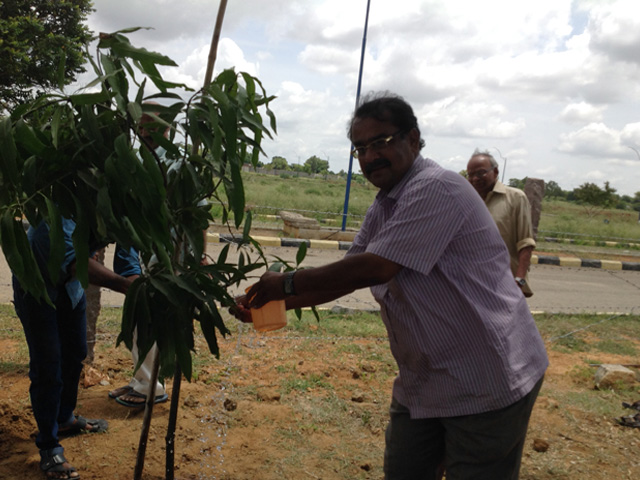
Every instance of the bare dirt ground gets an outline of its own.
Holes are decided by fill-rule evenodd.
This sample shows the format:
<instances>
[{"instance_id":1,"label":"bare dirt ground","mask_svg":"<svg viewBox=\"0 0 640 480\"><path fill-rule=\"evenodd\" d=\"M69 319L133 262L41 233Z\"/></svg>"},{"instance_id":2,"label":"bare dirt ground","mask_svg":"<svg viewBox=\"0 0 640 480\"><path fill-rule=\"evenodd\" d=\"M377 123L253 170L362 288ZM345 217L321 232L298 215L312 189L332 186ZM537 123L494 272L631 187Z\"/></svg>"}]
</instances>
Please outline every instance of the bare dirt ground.
<instances>
[{"instance_id":1,"label":"bare dirt ground","mask_svg":"<svg viewBox=\"0 0 640 480\"><path fill-rule=\"evenodd\" d=\"M235 329L233 336L221 341L221 359L201 354L195 360L196 380L183 383L180 397L176 446L176 479L266 480L285 479L381 479L385 429L390 391L396 368L384 338L325 335L322 322L309 321L309 335L287 330L262 335L245 326ZM523 460L521 479L637 480L640 476L640 429L617 426L613 417L634 413L620 407L620 398L630 402L640 399L638 388L623 395L593 389L592 370L585 364L585 355L548 348L552 363L532 418ZM77 412L88 418L107 418L110 430L103 434L86 434L62 440L66 455L85 479L132 479L143 413L120 406L106 397L109 390L127 382L131 371L130 357L123 346L116 348L112 333L101 336L92 368L86 368L88 387L81 387ZM38 467L39 456L33 440L36 429L29 402L26 353L18 321L13 322L0 335L0 478L44 479ZM155 407L143 478L147 480L164 479L165 434L170 404L164 403ZM633 356L595 353L587 361L602 363L639 363ZM548 446L545 452L534 451L534 443Z\"/></svg>"}]
</instances>

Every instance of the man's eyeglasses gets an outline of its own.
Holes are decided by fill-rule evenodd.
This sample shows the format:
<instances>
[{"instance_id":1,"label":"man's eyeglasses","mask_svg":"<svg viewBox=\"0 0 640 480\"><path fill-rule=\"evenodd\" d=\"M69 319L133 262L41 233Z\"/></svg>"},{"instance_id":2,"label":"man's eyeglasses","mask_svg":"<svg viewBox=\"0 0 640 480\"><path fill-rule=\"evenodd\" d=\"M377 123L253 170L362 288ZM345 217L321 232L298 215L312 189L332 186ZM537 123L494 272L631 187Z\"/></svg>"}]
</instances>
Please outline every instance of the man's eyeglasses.
<instances>
[{"instance_id":1,"label":"man's eyeglasses","mask_svg":"<svg viewBox=\"0 0 640 480\"><path fill-rule=\"evenodd\" d=\"M404 133L404 130L400 130L386 137L375 140L364 146L356 147L352 149L351 153L354 158L358 158L364 155L368 149L369 150L376 152L380 151L387 147L398 134Z\"/></svg>"},{"instance_id":2,"label":"man's eyeglasses","mask_svg":"<svg viewBox=\"0 0 640 480\"><path fill-rule=\"evenodd\" d=\"M484 178L485 176L497 168L498 167L491 167L490 169L486 170L479 170L475 172L471 173L468 173L468 178L469 180L474 179Z\"/></svg>"}]
</instances>

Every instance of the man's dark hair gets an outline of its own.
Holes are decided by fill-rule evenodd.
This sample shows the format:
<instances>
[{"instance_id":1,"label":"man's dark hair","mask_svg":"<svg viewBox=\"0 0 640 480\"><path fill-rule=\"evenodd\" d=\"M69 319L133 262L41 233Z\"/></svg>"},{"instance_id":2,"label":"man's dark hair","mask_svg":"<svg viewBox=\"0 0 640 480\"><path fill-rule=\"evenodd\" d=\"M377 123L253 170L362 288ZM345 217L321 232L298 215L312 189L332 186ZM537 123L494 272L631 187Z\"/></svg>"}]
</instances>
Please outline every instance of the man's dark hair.
<instances>
[{"instance_id":1,"label":"man's dark hair","mask_svg":"<svg viewBox=\"0 0 640 480\"><path fill-rule=\"evenodd\" d=\"M361 118L372 118L379 121L392 123L405 133L415 128L420 135L420 133L416 117L411 106L400 96L387 91L381 92L371 92L361 98L348 125L348 138L351 139L352 127L356 119ZM426 144L422 138L420 140L420 149Z\"/></svg>"}]
</instances>

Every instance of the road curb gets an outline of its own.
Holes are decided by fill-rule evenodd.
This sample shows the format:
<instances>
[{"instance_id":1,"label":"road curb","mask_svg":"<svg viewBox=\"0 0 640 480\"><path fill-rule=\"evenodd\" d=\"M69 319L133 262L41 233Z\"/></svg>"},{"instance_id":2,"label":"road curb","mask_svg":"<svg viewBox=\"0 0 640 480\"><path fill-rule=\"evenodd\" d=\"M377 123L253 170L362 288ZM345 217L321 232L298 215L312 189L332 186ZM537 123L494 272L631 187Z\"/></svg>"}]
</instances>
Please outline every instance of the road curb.
<instances>
[{"instance_id":1,"label":"road curb","mask_svg":"<svg viewBox=\"0 0 640 480\"><path fill-rule=\"evenodd\" d=\"M597 268L609 270L623 270L640 271L640 262L635 262L617 261L601 259L582 259L574 257L564 257L533 254L531 258L531 264L563 266L586 268ZM321 240L257 236L251 237L264 246L289 247L299 248L304 243L309 248L319 249L348 250L353 242L341 241ZM214 243L240 243L242 237L230 234L207 233L208 241Z\"/></svg>"}]
</instances>

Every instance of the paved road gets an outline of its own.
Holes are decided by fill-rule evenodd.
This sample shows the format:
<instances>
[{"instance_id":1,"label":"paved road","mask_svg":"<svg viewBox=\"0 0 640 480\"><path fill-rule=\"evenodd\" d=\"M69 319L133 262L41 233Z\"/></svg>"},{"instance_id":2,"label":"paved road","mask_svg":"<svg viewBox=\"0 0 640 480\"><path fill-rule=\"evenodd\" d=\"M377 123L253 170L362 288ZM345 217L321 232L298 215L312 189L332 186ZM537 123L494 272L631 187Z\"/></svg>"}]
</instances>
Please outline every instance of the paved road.
<instances>
[{"instance_id":1,"label":"paved road","mask_svg":"<svg viewBox=\"0 0 640 480\"><path fill-rule=\"evenodd\" d=\"M611 312L640 314L640 272L632 271L615 271L592 268L561 267L546 265L532 265L530 279L535 295L528 300L531 309L536 312L565 313L607 313ZM346 308L370 310L379 308L366 288L326 305L328 307L339 305ZM317 266L343 258L344 251L318 249L311 248L308 252L304 265ZM0 254L0 303L9 303L12 298L10 282L10 274L3 255ZM276 256L293 261L296 252L296 248L278 247L263 247L268 258ZM102 296L103 305L122 306L123 296L105 289ZM216 243L209 243L207 252L215 258L223 245ZM112 250L108 250L106 263L109 267L112 263ZM242 284L235 293L242 292L246 285ZM236 250L232 245L231 252Z\"/></svg>"}]
</instances>

